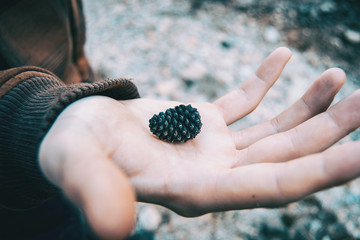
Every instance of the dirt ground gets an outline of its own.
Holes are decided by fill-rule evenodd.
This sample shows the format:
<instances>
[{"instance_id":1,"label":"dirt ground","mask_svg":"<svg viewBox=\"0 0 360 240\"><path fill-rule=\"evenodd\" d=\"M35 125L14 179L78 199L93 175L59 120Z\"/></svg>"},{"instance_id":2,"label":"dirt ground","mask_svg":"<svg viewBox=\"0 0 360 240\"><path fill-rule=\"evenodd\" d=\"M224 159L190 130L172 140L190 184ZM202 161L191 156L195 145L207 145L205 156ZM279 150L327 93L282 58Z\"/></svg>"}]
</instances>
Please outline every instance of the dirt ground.
<instances>
[{"instance_id":1,"label":"dirt ground","mask_svg":"<svg viewBox=\"0 0 360 240\"><path fill-rule=\"evenodd\" d=\"M338 63L338 66L342 68L351 75L354 80L359 84L360 82L360 72L359 68L360 56L360 5L359 1L355 0L344 1L340 0L296 0L292 1L286 0L275 1L267 0L262 1L220 0L191 0L192 11L196 14L198 10L206 8L211 4L223 4L228 7L234 9L240 13L244 13L250 18L254 18L261 26L271 25L275 26L277 30L281 32L282 40L286 42L288 46L293 47L302 52L309 51L315 51L318 55L323 57L323 63L330 65L328 58Z\"/></svg>"}]
</instances>

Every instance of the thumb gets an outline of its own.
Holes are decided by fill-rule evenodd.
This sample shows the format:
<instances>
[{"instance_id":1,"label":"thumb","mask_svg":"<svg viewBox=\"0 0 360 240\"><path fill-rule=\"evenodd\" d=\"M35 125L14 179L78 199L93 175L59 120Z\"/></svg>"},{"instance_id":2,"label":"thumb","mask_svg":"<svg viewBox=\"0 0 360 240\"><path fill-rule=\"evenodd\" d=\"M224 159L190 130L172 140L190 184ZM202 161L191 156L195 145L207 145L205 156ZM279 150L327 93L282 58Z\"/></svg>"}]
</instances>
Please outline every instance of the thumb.
<instances>
[{"instance_id":1,"label":"thumb","mask_svg":"<svg viewBox=\"0 0 360 240\"><path fill-rule=\"evenodd\" d=\"M40 163L42 171L49 180L62 189L67 198L84 212L87 221L94 233L103 239L124 239L132 231L135 221L135 193L133 188L125 173L113 162L91 137L78 137L79 134L73 135L70 130L59 129L63 131L55 131L56 129L49 133L42 143L40 150Z\"/></svg>"},{"instance_id":2,"label":"thumb","mask_svg":"<svg viewBox=\"0 0 360 240\"><path fill-rule=\"evenodd\" d=\"M135 223L135 196L134 191L129 181L124 173L111 161L107 159L97 159L93 161L86 159L86 163L82 164L78 164L69 171L67 171L63 187L63 191L70 200L84 212L86 219L95 234L104 239L123 239L131 233Z\"/></svg>"}]
</instances>

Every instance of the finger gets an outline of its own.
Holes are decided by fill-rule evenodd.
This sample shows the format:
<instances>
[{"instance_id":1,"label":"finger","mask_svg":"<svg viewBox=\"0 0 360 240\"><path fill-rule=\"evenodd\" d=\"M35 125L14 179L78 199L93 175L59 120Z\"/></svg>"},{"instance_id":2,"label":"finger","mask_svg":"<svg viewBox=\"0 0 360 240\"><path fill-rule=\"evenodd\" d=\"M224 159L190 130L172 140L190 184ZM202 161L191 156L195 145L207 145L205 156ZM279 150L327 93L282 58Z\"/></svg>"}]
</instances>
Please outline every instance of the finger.
<instances>
[{"instance_id":1,"label":"finger","mask_svg":"<svg viewBox=\"0 0 360 240\"><path fill-rule=\"evenodd\" d=\"M228 210L261 207L277 207L300 199L312 193L323 189L342 184L355 178L360 176L360 142L350 142L343 145L332 147L324 152L308 156L284 163L272 163L256 164L230 170L226 172L219 178L216 191L218 197L215 203L206 202L214 207L214 211Z\"/></svg>"},{"instance_id":2,"label":"finger","mask_svg":"<svg viewBox=\"0 0 360 240\"><path fill-rule=\"evenodd\" d=\"M266 93L279 77L285 66L291 56L291 51L286 48L282 47L277 49L267 57L254 74L240 86L240 87L215 101L214 104L217 105L222 112L226 123L230 124L240 119L255 109L265 95Z\"/></svg>"},{"instance_id":3,"label":"finger","mask_svg":"<svg viewBox=\"0 0 360 240\"><path fill-rule=\"evenodd\" d=\"M56 141L48 141L44 140L41 147L43 149L49 148L55 151L54 157L49 164L45 162L45 156L41 156L42 168L48 178L56 185L60 187L69 200L83 211L87 221L94 233L103 239L124 239L131 231L134 225L135 211L134 207L135 196L134 191L129 181L124 173L95 145L90 136L80 136L69 135L67 131L72 130L64 130L60 132L52 131L56 133ZM68 140L70 136L72 140L70 144ZM53 144L58 146L48 146Z\"/></svg>"},{"instance_id":4,"label":"finger","mask_svg":"<svg viewBox=\"0 0 360 240\"><path fill-rule=\"evenodd\" d=\"M296 126L319 113L325 111L329 106L338 92L346 81L346 75L342 70L337 68L333 68L326 71L315 81L307 92L296 102L290 107L272 120L268 121L234 133L234 139L237 149L242 149L265 137L281 132L286 131Z\"/></svg>"},{"instance_id":5,"label":"finger","mask_svg":"<svg viewBox=\"0 0 360 240\"><path fill-rule=\"evenodd\" d=\"M134 192L126 176L117 166L107 159L97 159L95 162L80 164L68 174L68 181L64 187L64 191L67 197L81 209L82 209L89 225L96 235L104 239L125 239L131 232L134 227L135 221L135 208L134 203L135 201Z\"/></svg>"},{"instance_id":6,"label":"finger","mask_svg":"<svg viewBox=\"0 0 360 240\"><path fill-rule=\"evenodd\" d=\"M248 148L238 151L239 157L237 165L241 165L262 162L281 162L324 150L339 140L346 135L360 126L360 89L351 95L330 108L325 112L314 117L294 128L288 131L267 137L249 146Z\"/></svg>"}]
</instances>

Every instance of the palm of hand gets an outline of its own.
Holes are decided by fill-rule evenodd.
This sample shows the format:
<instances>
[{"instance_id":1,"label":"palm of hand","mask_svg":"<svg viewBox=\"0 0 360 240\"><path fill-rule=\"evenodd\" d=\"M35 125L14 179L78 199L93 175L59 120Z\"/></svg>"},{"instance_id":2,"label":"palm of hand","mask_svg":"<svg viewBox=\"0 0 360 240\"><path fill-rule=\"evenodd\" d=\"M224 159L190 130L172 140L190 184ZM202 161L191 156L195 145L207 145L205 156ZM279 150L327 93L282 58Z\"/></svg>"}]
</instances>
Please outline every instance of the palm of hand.
<instances>
[{"instance_id":1,"label":"palm of hand","mask_svg":"<svg viewBox=\"0 0 360 240\"><path fill-rule=\"evenodd\" d=\"M132 121L126 124L138 132L134 132L133 143L128 143L126 152L128 156L124 158L124 148L118 149L120 167L125 170L138 193L139 200L157 203L168 207L184 215L197 215L214 209L215 205L212 201L212 196L216 195L217 176L221 173L235 165L236 157L236 148L231 131L229 130L221 113L215 105L206 103L191 104L199 110L203 125L200 134L196 138L185 143L169 143L160 140L149 131L148 120L154 114L179 104L172 102L160 102L142 99L123 102L129 108L132 115L129 119L141 119L137 121ZM137 144L141 139L141 145ZM134 159L140 160L135 163Z\"/></svg>"},{"instance_id":2,"label":"palm of hand","mask_svg":"<svg viewBox=\"0 0 360 240\"><path fill-rule=\"evenodd\" d=\"M135 159L142 159L135 163L133 175L127 165L118 164L128 174L140 200L164 205L183 215L192 216L214 211L260 207L270 207L279 206L296 200L313 192L342 182L352 178L358 174L353 144L334 147L322 152L347 134L360 126L360 116L359 91L329 109L332 100L345 81L345 74L340 69L331 69L322 74L299 100L274 119L237 132L230 131L228 125L239 120L254 110L262 98L278 77L289 57L282 48L272 54L259 68L255 74L238 89L212 103L191 103L199 110L203 124L201 133L194 139L183 144L171 144L159 140L150 133L147 121L155 114L179 103L158 102L141 99L123 102L134 115L128 119L141 119L134 128L142 132L133 135L145 140L143 145L138 146L129 156L128 163ZM339 158L343 161L343 169L338 165ZM125 153L123 148L120 153Z\"/></svg>"}]
</instances>

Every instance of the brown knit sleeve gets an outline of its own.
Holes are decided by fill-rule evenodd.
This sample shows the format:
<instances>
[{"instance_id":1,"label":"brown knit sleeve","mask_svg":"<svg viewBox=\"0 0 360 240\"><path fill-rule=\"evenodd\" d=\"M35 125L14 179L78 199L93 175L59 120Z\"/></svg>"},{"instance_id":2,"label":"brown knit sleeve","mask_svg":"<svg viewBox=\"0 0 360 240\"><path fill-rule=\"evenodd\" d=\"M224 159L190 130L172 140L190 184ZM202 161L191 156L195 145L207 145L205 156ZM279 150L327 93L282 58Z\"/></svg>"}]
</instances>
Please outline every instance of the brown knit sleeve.
<instances>
[{"instance_id":1,"label":"brown knit sleeve","mask_svg":"<svg viewBox=\"0 0 360 240\"><path fill-rule=\"evenodd\" d=\"M127 79L113 79L95 83L83 83L70 85L66 85L59 80L55 75L43 69L34 67L22 67L0 72L0 205L7 208L18 209L24 209L36 206L53 196L58 190L51 184L46 179L41 172L38 162L38 151L39 145L46 132L64 108L79 99L92 95L102 95L111 97L118 100L130 99L139 97L137 89L133 83Z\"/></svg>"}]
</instances>

